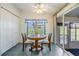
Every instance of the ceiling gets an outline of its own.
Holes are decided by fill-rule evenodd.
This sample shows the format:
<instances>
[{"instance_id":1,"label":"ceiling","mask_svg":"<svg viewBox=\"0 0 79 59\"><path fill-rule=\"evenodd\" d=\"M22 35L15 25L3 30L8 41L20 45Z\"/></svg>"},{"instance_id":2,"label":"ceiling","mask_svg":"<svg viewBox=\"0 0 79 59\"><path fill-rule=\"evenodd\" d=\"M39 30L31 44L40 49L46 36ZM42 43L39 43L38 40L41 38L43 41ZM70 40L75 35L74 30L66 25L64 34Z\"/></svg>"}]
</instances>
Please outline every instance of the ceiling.
<instances>
[{"instance_id":1,"label":"ceiling","mask_svg":"<svg viewBox=\"0 0 79 59\"><path fill-rule=\"evenodd\" d=\"M45 9L47 9L42 13L45 14L52 14L52 15L56 13L57 12L67 4L65 3L41 3L43 4ZM31 13L35 13L34 10L35 10L34 6L38 3L15 3L14 5L21 11Z\"/></svg>"},{"instance_id":2,"label":"ceiling","mask_svg":"<svg viewBox=\"0 0 79 59\"><path fill-rule=\"evenodd\" d=\"M79 17L79 7L77 7L77 8L73 10L66 14L66 16L78 17Z\"/></svg>"}]
</instances>

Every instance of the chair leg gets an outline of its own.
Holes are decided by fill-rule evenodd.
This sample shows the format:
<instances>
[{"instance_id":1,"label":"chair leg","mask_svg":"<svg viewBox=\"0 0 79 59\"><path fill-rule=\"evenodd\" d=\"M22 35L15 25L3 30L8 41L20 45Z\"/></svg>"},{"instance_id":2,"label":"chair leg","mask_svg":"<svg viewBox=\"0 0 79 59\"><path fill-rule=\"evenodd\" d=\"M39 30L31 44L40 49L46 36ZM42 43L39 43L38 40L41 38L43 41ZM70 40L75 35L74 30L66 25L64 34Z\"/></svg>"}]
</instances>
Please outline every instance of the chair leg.
<instances>
[{"instance_id":1,"label":"chair leg","mask_svg":"<svg viewBox=\"0 0 79 59\"><path fill-rule=\"evenodd\" d=\"M24 43L23 46L22 51L24 51Z\"/></svg>"},{"instance_id":2,"label":"chair leg","mask_svg":"<svg viewBox=\"0 0 79 59\"><path fill-rule=\"evenodd\" d=\"M31 47L30 51L32 51L32 47L34 44L35 43L31 43Z\"/></svg>"},{"instance_id":3,"label":"chair leg","mask_svg":"<svg viewBox=\"0 0 79 59\"><path fill-rule=\"evenodd\" d=\"M49 49L51 52L51 44L48 44Z\"/></svg>"},{"instance_id":4,"label":"chair leg","mask_svg":"<svg viewBox=\"0 0 79 59\"><path fill-rule=\"evenodd\" d=\"M41 51L43 48L43 44L41 42Z\"/></svg>"},{"instance_id":5,"label":"chair leg","mask_svg":"<svg viewBox=\"0 0 79 59\"><path fill-rule=\"evenodd\" d=\"M28 44L27 43L24 47L26 48Z\"/></svg>"}]
</instances>

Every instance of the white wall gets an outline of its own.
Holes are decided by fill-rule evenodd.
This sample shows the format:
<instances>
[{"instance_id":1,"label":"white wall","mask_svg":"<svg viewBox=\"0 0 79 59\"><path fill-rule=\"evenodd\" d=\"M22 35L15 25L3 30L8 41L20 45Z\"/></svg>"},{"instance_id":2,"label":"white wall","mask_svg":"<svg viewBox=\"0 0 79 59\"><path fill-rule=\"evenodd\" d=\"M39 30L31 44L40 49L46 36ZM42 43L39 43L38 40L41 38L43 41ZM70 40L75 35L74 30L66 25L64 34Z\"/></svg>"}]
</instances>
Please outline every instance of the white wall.
<instances>
[{"instance_id":1,"label":"white wall","mask_svg":"<svg viewBox=\"0 0 79 59\"><path fill-rule=\"evenodd\" d=\"M7 11L1 8L0 9L1 13L0 14L0 51L1 51L0 55L7 51L9 49L17 44L20 40L19 35L20 35L19 30L20 32L19 27L20 29L19 24L19 18ZM19 15L19 13L16 7L15 7L11 4L1 4L1 7L3 7L7 9L13 13L17 15Z\"/></svg>"},{"instance_id":2,"label":"white wall","mask_svg":"<svg viewBox=\"0 0 79 59\"><path fill-rule=\"evenodd\" d=\"M0 30L0 49L1 47L1 28ZM0 7L0 21L1 19L1 5ZM1 54L1 48L0 50L0 56Z\"/></svg>"}]
</instances>

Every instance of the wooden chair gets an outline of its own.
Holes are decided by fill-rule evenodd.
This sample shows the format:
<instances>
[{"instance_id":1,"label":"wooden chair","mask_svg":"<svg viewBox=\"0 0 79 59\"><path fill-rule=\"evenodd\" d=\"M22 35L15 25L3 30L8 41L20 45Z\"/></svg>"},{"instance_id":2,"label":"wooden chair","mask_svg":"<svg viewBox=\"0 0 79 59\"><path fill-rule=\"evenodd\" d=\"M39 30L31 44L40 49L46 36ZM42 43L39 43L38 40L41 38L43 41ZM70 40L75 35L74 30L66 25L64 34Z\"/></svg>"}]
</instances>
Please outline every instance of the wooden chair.
<instances>
[{"instance_id":1,"label":"wooden chair","mask_svg":"<svg viewBox=\"0 0 79 59\"><path fill-rule=\"evenodd\" d=\"M21 33L22 39L23 39L22 44L22 51L24 51L24 50L27 46L29 43L31 46L31 50L32 48L33 42L32 41L27 39L27 37L25 33Z\"/></svg>"},{"instance_id":2,"label":"wooden chair","mask_svg":"<svg viewBox=\"0 0 79 59\"><path fill-rule=\"evenodd\" d=\"M47 40L43 40L41 43L42 48L43 46L43 44L47 44L49 48L50 51L51 49L51 39L52 33L49 33Z\"/></svg>"}]
</instances>

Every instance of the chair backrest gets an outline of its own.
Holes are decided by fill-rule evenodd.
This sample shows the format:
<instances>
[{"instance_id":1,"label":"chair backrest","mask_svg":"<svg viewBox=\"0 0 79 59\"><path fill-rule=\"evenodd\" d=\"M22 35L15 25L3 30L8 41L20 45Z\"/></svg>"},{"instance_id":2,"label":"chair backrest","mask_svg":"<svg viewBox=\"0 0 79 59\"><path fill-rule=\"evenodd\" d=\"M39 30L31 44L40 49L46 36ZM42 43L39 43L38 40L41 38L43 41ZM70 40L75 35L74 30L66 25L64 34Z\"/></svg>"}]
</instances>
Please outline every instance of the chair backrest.
<instances>
[{"instance_id":1,"label":"chair backrest","mask_svg":"<svg viewBox=\"0 0 79 59\"><path fill-rule=\"evenodd\" d=\"M27 39L26 34L25 33L21 33L21 35L24 43Z\"/></svg>"},{"instance_id":2,"label":"chair backrest","mask_svg":"<svg viewBox=\"0 0 79 59\"><path fill-rule=\"evenodd\" d=\"M26 33L25 32L24 35L26 41L27 39Z\"/></svg>"},{"instance_id":3,"label":"chair backrest","mask_svg":"<svg viewBox=\"0 0 79 59\"><path fill-rule=\"evenodd\" d=\"M48 41L51 42L52 33L49 33L48 37Z\"/></svg>"}]
</instances>

